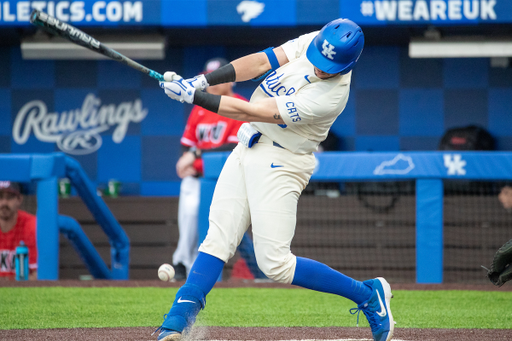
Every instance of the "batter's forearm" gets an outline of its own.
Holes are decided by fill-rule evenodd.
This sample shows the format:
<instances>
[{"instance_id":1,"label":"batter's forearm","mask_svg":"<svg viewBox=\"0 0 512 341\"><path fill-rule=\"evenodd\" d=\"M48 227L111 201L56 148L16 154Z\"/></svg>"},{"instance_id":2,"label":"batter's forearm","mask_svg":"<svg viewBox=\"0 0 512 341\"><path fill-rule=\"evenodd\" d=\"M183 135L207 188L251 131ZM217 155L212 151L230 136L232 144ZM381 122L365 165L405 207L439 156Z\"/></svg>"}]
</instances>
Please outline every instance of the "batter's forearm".
<instances>
[{"instance_id":1,"label":"batter's forearm","mask_svg":"<svg viewBox=\"0 0 512 341\"><path fill-rule=\"evenodd\" d=\"M213 112L218 113L219 115L241 121L254 122L262 122L280 124L284 124L279 112L275 98L269 98L253 103L248 102L229 96L223 96L215 95L199 91L195 91L193 103Z\"/></svg>"},{"instance_id":2,"label":"batter's forearm","mask_svg":"<svg viewBox=\"0 0 512 341\"><path fill-rule=\"evenodd\" d=\"M222 116L240 121L255 122L260 122L259 117L252 113L252 109L250 103L225 96L222 96L221 99L218 114Z\"/></svg>"},{"instance_id":3,"label":"batter's forearm","mask_svg":"<svg viewBox=\"0 0 512 341\"><path fill-rule=\"evenodd\" d=\"M218 114L222 116L235 119L240 121L273 123L278 124L283 124L284 122L281 117L274 99L268 99L254 103L244 101L228 96L222 96L220 103Z\"/></svg>"},{"instance_id":4,"label":"batter's forearm","mask_svg":"<svg viewBox=\"0 0 512 341\"><path fill-rule=\"evenodd\" d=\"M236 74L236 80L237 82L250 80L259 76L263 74L271 69L271 65L265 53L259 52L242 57L233 61L231 64L233 64Z\"/></svg>"},{"instance_id":5,"label":"batter's forearm","mask_svg":"<svg viewBox=\"0 0 512 341\"><path fill-rule=\"evenodd\" d=\"M210 86L230 82L239 82L254 79L264 74L273 68L269 58L265 52L258 52L239 58L224 66L204 76ZM272 50L276 61L277 61L275 68L285 64L289 61L282 47L277 48Z\"/></svg>"}]
</instances>

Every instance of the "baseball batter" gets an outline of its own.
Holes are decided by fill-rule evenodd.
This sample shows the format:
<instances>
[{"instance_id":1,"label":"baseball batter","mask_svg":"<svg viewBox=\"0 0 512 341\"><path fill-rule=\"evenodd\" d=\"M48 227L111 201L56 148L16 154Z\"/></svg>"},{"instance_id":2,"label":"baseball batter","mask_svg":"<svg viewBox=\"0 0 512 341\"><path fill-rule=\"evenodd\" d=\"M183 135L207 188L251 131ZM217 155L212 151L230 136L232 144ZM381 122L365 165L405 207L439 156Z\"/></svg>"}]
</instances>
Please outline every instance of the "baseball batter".
<instances>
[{"instance_id":1,"label":"baseball batter","mask_svg":"<svg viewBox=\"0 0 512 341\"><path fill-rule=\"evenodd\" d=\"M158 340L178 340L192 326L199 311L205 307L205 298L215 283L224 265L233 255L244 233L251 222L257 263L264 274L273 280L346 297L358 305L351 313L363 311L370 324L374 340L385 341L392 339L394 324L390 309L391 288L383 277L359 282L321 263L291 254L290 246L295 230L298 199L313 173L315 162L313 153L326 137L332 124L344 109L348 99L352 70L358 60L364 45L364 36L359 26L347 19L337 19L324 26L322 30L301 36L282 45L240 58L206 76L202 75L186 80L171 72L164 74L166 81L160 83L166 94L173 99L199 105L222 116L249 122L242 125L238 133L239 143L226 162L217 183L210 211L208 235L200 247L198 256L186 283L178 291L172 307L159 330ZM249 80L262 77L262 81L254 92L249 103L231 97L211 95L203 91L207 86L225 82Z\"/></svg>"}]
</instances>

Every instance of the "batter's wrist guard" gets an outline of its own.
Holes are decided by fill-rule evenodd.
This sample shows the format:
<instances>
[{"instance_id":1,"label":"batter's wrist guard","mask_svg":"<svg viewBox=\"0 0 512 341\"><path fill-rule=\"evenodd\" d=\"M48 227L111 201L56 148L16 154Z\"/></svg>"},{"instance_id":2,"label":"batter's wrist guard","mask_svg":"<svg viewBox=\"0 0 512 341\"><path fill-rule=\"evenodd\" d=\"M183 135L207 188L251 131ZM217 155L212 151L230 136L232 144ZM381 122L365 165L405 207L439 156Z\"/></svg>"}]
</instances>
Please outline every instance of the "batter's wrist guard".
<instances>
[{"instance_id":1,"label":"batter's wrist guard","mask_svg":"<svg viewBox=\"0 0 512 341\"><path fill-rule=\"evenodd\" d=\"M230 62L229 64L223 66L212 72L205 75L207 83L211 86L224 83L235 82L236 80L236 73L233 66Z\"/></svg>"},{"instance_id":2,"label":"batter's wrist guard","mask_svg":"<svg viewBox=\"0 0 512 341\"><path fill-rule=\"evenodd\" d=\"M237 134L237 137L240 143L244 145L249 148L250 148L259 141L260 138L262 134L254 128L252 126L250 123L243 123L240 127Z\"/></svg>"},{"instance_id":3,"label":"batter's wrist guard","mask_svg":"<svg viewBox=\"0 0 512 341\"><path fill-rule=\"evenodd\" d=\"M194 95L193 104L203 107L205 109L215 113L218 113L220 104L221 96L219 95L215 95L200 91L196 91Z\"/></svg>"}]
</instances>

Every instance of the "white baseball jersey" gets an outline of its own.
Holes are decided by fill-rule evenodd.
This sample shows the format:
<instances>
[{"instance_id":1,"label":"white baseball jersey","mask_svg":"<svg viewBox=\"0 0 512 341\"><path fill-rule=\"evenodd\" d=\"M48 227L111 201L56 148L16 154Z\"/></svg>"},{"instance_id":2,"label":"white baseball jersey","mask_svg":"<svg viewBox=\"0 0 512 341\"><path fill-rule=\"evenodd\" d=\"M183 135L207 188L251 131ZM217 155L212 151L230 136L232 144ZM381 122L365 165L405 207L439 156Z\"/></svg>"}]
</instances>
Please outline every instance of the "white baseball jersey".
<instances>
[{"instance_id":1,"label":"white baseball jersey","mask_svg":"<svg viewBox=\"0 0 512 341\"><path fill-rule=\"evenodd\" d=\"M331 126L339 115L344 109L348 100L352 72L345 75L336 76L329 79L319 79L314 72L314 67L306 57L307 48L318 33L318 31L303 35L282 45L289 62L269 74L258 87L252 95L250 102L254 102L269 97L275 97L280 114L286 124L282 125L268 123L254 122L250 124L260 132L287 149L295 153L304 154L316 151L318 146L326 137Z\"/></svg>"}]
</instances>

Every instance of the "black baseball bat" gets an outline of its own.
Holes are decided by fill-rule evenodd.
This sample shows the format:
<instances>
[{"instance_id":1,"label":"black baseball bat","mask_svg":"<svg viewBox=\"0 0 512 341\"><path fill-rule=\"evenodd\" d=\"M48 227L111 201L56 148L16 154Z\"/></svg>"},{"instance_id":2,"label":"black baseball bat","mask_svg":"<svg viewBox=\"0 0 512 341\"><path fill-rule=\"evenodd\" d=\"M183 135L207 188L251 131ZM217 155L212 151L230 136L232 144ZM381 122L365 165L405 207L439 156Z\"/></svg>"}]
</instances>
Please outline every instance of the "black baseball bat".
<instances>
[{"instance_id":1,"label":"black baseball bat","mask_svg":"<svg viewBox=\"0 0 512 341\"><path fill-rule=\"evenodd\" d=\"M89 49L131 67L148 75L151 77L160 81L164 81L163 76L159 73L144 66L116 51L106 46L89 35L69 24L63 22L39 10L35 9L31 14L30 19L31 23L42 28L52 34L60 36L70 41L71 42Z\"/></svg>"}]
</instances>

